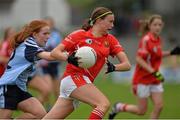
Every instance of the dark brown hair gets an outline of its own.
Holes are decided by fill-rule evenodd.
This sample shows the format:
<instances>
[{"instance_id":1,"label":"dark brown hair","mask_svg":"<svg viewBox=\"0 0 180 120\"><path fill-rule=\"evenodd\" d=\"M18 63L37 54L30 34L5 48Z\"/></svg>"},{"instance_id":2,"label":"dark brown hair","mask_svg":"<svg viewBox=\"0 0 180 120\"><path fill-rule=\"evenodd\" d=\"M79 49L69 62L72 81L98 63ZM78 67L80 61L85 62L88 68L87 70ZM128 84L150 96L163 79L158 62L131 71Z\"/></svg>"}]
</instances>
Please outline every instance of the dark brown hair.
<instances>
[{"instance_id":1,"label":"dark brown hair","mask_svg":"<svg viewBox=\"0 0 180 120\"><path fill-rule=\"evenodd\" d=\"M141 20L139 21L140 23L140 29L141 35L143 35L147 33L148 31L149 33L149 25L156 19L161 19L162 21L162 17L160 15L154 14L155 15L151 15L148 19Z\"/></svg>"},{"instance_id":2,"label":"dark brown hair","mask_svg":"<svg viewBox=\"0 0 180 120\"><path fill-rule=\"evenodd\" d=\"M112 11L107 8L103 7L98 7L94 9L89 19L85 20L85 22L83 24L82 29L86 30L87 31L91 28L96 21L96 20L100 18L103 19L108 15L111 14L113 14Z\"/></svg>"},{"instance_id":3,"label":"dark brown hair","mask_svg":"<svg viewBox=\"0 0 180 120\"><path fill-rule=\"evenodd\" d=\"M41 29L42 28L46 26L49 26L45 20L33 20L33 21L29 23L30 24L24 26L24 27L21 31L16 34L15 35L10 41L12 48L15 48L19 46L19 44L20 44L28 37L33 35L31 34L35 33L33 32L38 33Z\"/></svg>"}]
</instances>

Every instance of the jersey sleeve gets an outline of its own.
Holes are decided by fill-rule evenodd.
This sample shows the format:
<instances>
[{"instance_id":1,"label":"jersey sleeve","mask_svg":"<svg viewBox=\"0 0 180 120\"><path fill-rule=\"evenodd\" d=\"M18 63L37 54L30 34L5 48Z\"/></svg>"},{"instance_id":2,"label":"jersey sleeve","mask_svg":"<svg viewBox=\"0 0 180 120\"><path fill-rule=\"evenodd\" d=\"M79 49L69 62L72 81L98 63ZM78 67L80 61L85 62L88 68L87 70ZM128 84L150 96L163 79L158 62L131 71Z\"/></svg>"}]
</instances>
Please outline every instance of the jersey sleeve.
<instances>
[{"instance_id":1,"label":"jersey sleeve","mask_svg":"<svg viewBox=\"0 0 180 120\"><path fill-rule=\"evenodd\" d=\"M117 54L122 51L124 51L124 49L119 42L115 37L111 35L112 36L108 36L110 37L109 42L110 40L110 55L113 57Z\"/></svg>"},{"instance_id":2,"label":"jersey sleeve","mask_svg":"<svg viewBox=\"0 0 180 120\"><path fill-rule=\"evenodd\" d=\"M68 52L73 49L75 49L77 43L80 38L85 32L84 30L79 30L75 31L70 34L66 37L65 38L62 42L62 43L65 47L65 50Z\"/></svg>"},{"instance_id":3,"label":"jersey sleeve","mask_svg":"<svg viewBox=\"0 0 180 120\"><path fill-rule=\"evenodd\" d=\"M30 62L34 62L38 60L40 60L40 58L36 55L39 53L44 51L44 49L38 46L34 41L28 40L25 42L26 47L25 50L25 58Z\"/></svg>"},{"instance_id":4,"label":"jersey sleeve","mask_svg":"<svg viewBox=\"0 0 180 120\"><path fill-rule=\"evenodd\" d=\"M144 36L141 41L140 40L139 47L137 53L137 55L145 59L145 57L146 59L149 54L149 46L148 48L149 44L148 46L149 36Z\"/></svg>"}]
</instances>

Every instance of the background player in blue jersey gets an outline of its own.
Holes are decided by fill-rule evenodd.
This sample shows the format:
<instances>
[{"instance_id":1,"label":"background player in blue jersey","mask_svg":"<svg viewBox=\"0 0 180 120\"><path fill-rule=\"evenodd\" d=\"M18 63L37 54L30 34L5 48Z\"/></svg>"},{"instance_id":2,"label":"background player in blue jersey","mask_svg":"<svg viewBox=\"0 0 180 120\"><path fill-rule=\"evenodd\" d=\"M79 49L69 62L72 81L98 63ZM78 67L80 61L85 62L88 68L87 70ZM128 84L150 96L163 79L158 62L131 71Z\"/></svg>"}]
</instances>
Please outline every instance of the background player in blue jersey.
<instances>
[{"instance_id":1,"label":"background player in blue jersey","mask_svg":"<svg viewBox=\"0 0 180 120\"><path fill-rule=\"evenodd\" d=\"M6 69L4 73L0 79L0 118L11 118L13 110L19 109L20 110L24 112L24 114L19 118L42 118L46 113L46 112L41 103L35 98L30 94L27 91L26 85L28 76L34 71L35 62L40 59L53 60L54 60L54 58L50 56L50 52L45 52L43 48L45 45L50 36L50 28L46 21L40 20L34 20L27 25L18 33L11 39L11 44L14 50L11 56Z\"/></svg>"}]
</instances>

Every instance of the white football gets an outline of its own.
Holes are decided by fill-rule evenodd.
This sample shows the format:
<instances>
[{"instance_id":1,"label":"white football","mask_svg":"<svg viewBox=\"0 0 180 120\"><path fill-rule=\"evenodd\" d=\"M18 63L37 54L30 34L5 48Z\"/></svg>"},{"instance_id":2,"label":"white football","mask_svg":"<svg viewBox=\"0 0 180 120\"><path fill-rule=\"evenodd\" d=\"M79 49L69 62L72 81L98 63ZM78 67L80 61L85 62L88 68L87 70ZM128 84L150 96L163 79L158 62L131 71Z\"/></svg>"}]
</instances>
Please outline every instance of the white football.
<instances>
[{"instance_id":1,"label":"white football","mask_svg":"<svg viewBox=\"0 0 180 120\"><path fill-rule=\"evenodd\" d=\"M79 63L79 67L84 68L89 68L93 66L96 62L97 56L95 50L93 48L86 46L82 46L84 47L80 47L77 51L75 55L75 56L79 58L78 63Z\"/></svg>"}]
</instances>

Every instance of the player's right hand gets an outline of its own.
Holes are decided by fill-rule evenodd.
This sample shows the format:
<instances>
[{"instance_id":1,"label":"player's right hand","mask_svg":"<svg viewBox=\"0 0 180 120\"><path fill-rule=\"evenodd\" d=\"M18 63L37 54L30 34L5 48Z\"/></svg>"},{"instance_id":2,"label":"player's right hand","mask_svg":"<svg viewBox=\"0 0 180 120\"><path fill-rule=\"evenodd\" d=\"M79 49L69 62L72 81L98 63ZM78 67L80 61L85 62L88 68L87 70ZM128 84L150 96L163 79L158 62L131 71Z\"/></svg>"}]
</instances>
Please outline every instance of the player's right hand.
<instances>
[{"instance_id":1,"label":"player's right hand","mask_svg":"<svg viewBox=\"0 0 180 120\"><path fill-rule=\"evenodd\" d=\"M153 74L156 78L162 82L164 82L165 79L164 78L162 74L158 71L154 72L153 73Z\"/></svg>"},{"instance_id":2,"label":"player's right hand","mask_svg":"<svg viewBox=\"0 0 180 120\"><path fill-rule=\"evenodd\" d=\"M67 60L68 62L69 63L74 65L78 67L79 66L78 63L78 57L75 57L76 52L73 52L73 53L69 55Z\"/></svg>"}]
</instances>

